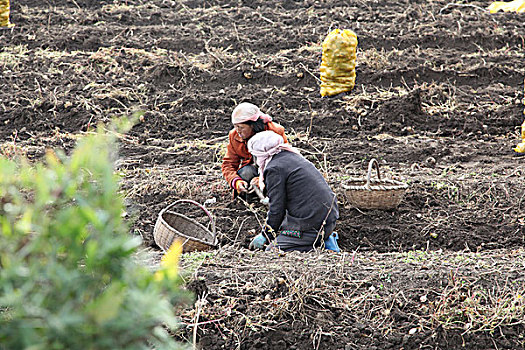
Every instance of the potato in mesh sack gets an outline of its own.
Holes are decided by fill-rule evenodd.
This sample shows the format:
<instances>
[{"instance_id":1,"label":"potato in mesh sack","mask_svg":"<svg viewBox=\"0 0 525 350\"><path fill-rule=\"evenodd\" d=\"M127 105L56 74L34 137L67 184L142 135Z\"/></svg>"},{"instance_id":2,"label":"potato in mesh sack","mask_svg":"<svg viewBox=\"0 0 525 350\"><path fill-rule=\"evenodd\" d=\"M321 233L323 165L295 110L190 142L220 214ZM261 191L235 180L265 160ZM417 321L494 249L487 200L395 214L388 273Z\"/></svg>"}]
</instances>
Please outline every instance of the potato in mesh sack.
<instances>
[{"instance_id":1,"label":"potato in mesh sack","mask_svg":"<svg viewBox=\"0 0 525 350\"><path fill-rule=\"evenodd\" d=\"M355 84L356 72L355 73L356 59L356 53L358 41L355 33L351 30L346 29L344 30L336 29L329 33L323 42L322 62L320 67L321 89L321 96L333 96L343 92L352 90Z\"/></svg>"},{"instance_id":2,"label":"potato in mesh sack","mask_svg":"<svg viewBox=\"0 0 525 350\"><path fill-rule=\"evenodd\" d=\"M525 0L516 0L508 2L500 1L496 1L491 4L488 8L490 13L496 13L501 10L505 12L509 12L524 13L525 11Z\"/></svg>"},{"instance_id":3,"label":"potato in mesh sack","mask_svg":"<svg viewBox=\"0 0 525 350\"><path fill-rule=\"evenodd\" d=\"M8 0L0 0L0 27L10 27L14 26L14 25L10 23L9 19L10 11L10 1Z\"/></svg>"}]
</instances>

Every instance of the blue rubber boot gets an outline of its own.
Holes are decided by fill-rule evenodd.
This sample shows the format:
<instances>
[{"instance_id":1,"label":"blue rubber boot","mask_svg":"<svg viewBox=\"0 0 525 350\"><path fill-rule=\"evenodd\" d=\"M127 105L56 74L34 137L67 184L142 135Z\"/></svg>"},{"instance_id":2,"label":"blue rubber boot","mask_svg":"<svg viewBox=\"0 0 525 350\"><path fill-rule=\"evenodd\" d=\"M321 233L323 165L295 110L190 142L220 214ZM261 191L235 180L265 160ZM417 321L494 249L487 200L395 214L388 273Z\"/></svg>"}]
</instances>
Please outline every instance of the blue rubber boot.
<instances>
[{"instance_id":1,"label":"blue rubber boot","mask_svg":"<svg viewBox=\"0 0 525 350\"><path fill-rule=\"evenodd\" d=\"M325 247L325 249L340 253L340 249L337 242L338 238L338 233L334 231L329 237L329 238L324 241Z\"/></svg>"}]
</instances>

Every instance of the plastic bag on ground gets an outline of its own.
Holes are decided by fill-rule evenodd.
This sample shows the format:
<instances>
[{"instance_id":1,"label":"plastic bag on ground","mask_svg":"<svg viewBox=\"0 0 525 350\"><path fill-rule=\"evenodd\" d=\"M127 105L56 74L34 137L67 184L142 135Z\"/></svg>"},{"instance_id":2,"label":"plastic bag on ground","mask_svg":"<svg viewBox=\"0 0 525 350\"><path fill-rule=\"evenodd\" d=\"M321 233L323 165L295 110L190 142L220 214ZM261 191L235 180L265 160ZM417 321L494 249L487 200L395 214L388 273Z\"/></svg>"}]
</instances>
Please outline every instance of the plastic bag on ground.
<instances>
[{"instance_id":1,"label":"plastic bag on ground","mask_svg":"<svg viewBox=\"0 0 525 350\"><path fill-rule=\"evenodd\" d=\"M516 152L521 153L525 153L525 121L524 121L521 126L521 134L522 142L517 145L513 150ZM524 80L524 95L523 102L525 106L525 78ZM524 116L525 114L525 108L524 110Z\"/></svg>"}]
</instances>

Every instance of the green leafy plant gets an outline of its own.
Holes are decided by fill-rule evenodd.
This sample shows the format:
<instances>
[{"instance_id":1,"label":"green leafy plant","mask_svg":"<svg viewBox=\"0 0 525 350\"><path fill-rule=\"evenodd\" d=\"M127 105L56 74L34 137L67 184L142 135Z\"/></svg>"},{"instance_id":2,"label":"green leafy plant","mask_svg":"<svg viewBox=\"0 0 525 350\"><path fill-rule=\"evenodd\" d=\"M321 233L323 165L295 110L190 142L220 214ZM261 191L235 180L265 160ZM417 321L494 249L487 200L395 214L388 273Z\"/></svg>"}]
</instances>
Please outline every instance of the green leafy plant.
<instances>
[{"instance_id":1,"label":"green leafy plant","mask_svg":"<svg viewBox=\"0 0 525 350\"><path fill-rule=\"evenodd\" d=\"M0 157L0 349L173 349L182 348L168 332L177 325L173 307L188 300L188 294L180 290L180 276L171 274L155 275L145 266L141 266L136 254L141 240L131 236L122 217L123 203L118 194L118 182L113 170L115 143L114 132L105 133L100 130L96 133L82 138L70 156L48 150L44 163L33 165L21 160L15 162L4 157Z\"/></svg>"}]
</instances>

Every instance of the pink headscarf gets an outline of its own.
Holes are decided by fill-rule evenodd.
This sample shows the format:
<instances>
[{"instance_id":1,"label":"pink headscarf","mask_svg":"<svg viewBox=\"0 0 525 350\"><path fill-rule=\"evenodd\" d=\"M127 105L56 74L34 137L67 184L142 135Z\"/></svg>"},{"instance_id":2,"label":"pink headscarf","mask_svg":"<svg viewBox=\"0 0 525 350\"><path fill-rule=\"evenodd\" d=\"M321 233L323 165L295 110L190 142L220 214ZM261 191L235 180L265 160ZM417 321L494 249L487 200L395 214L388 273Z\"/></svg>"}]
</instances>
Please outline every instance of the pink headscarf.
<instances>
[{"instance_id":1,"label":"pink headscarf","mask_svg":"<svg viewBox=\"0 0 525 350\"><path fill-rule=\"evenodd\" d=\"M256 157L256 161L259 168L260 179L259 183L262 190L264 188L263 175L264 169L271 160L274 155L279 153L282 151L289 151L300 155L300 152L288 143L284 143L284 140L282 136L272 131L264 131L257 133L248 140L248 149L251 154Z\"/></svg>"},{"instance_id":2,"label":"pink headscarf","mask_svg":"<svg viewBox=\"0 0 525 350\"><path fill-rule=\"evenodd\" d=\"M268 115L260 111L259 107L253 104L247 102L243 102L234 109L232 113L232 123L234 124L243 123L247 121L257 121L260 117L265 124L273 120L269 115Z\"/></svg>"}]
</instances>

